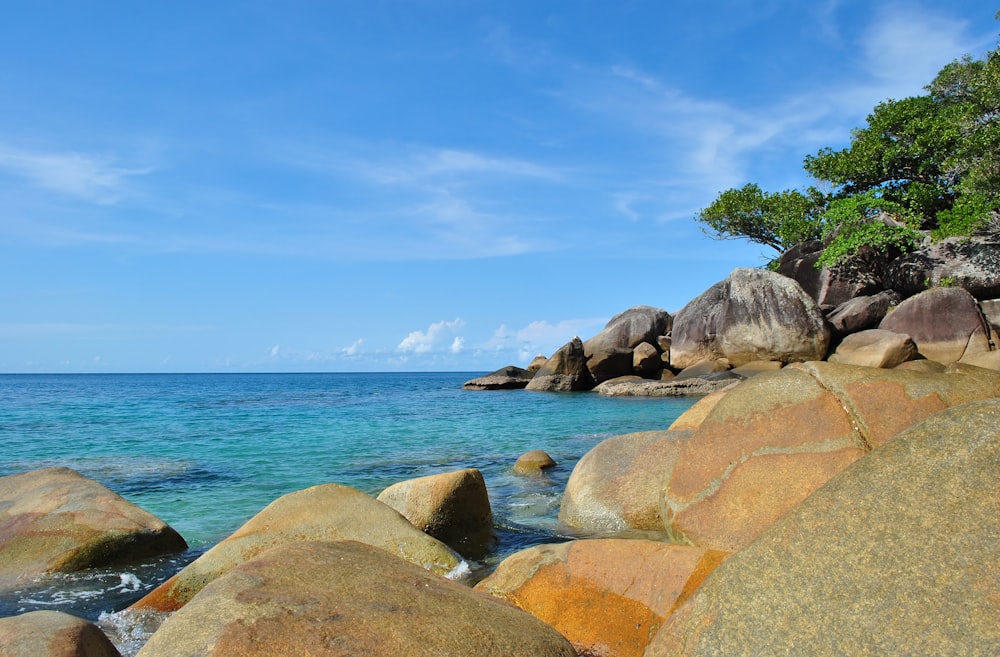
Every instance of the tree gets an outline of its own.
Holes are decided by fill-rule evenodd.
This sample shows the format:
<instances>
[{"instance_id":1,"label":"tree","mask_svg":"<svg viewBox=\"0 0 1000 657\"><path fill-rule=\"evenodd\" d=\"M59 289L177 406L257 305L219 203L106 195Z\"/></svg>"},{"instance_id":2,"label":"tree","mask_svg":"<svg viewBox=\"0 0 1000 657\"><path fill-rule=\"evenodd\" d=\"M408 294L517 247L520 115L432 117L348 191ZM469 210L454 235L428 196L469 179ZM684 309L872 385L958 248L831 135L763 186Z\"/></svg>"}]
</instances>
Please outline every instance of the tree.
<instances>
[{"instance_id":1,"label":"tree","mask_svg":"<svg viewBox=\"0 0 1000 657\"><path fill-rule=\"evenodd\" d=\"M825 204L824 196L814 188L809 188L805 194L796 190L787 190L777 193L764 192L755 184L750 183L739 189L731 189L721 193L711 205L699 213L697 219L711 229L719 239L746 239L775 249L780 253L800 242L821 237L823 233L822 221L819 214Z\"/></svg>"}]
</instances>

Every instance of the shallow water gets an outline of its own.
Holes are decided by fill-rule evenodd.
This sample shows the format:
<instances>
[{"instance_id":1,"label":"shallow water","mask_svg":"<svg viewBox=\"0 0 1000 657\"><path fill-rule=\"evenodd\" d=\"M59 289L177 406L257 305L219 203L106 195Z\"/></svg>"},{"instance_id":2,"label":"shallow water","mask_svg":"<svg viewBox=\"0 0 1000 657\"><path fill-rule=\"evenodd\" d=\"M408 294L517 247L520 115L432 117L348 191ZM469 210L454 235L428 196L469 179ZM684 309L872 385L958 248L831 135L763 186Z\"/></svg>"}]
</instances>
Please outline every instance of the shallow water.
<instances>
[{"instance_id":1,"label":"shallow water","mask_svg":"<svg viewBox=\"0 0 1000 657\"><path fill-rule=\"evenodd\" d=\"M396 481L468 467L483 471L497 524L498 548L472 568L481 573L517 549L574 535L557 521L559 499L573 466L585 452L609 435L666 428L694 399L603 398L591 393L482 392L461 390L461 383L481 373L357 374L63 375L0 375L0 476L55 465L67 466L93 478L171 524L192 545L190 553L128 568L45 578L37 586L0 599L0 617L40 608L59 609L92 619L127 606L187 562L230 533L278 496L316 484L336 482L374 495ZM546 449L560 465L540 477L519 477L509 470L518 456L531 449Z\"/></svg>"}]
</instances>

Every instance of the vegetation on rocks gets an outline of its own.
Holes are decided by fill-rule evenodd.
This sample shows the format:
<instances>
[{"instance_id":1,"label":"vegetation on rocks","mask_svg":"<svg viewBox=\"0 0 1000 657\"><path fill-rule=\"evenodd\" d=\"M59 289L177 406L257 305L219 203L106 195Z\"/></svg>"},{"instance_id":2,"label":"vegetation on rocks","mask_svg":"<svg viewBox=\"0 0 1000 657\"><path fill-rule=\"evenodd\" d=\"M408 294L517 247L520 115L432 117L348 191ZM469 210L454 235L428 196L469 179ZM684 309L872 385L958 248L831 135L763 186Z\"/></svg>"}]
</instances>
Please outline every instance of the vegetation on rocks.
<instances>
[{"instance_id":1,"label":"vegetation on rocks","mask_svg":"<svg viewBox=\"0 0 1000 657\"><path fill-rule=\"evenodd\" d=\"M827 245L817 264L831 267L867 246L883 252L906 252L916 247L927 233L934 239L969 235L988 225L1000 210L1000 47L978 60L968 56L944 66L922 95L879 103L867 118L867 126L854 130L849 147L839 150L825 148L805 158L804 168L819 184L803 190L763 191L753 183L723 192L695 218L719 239L748 239L782 252L807 240L823 239Z\"/></svg>"}]
</instances>

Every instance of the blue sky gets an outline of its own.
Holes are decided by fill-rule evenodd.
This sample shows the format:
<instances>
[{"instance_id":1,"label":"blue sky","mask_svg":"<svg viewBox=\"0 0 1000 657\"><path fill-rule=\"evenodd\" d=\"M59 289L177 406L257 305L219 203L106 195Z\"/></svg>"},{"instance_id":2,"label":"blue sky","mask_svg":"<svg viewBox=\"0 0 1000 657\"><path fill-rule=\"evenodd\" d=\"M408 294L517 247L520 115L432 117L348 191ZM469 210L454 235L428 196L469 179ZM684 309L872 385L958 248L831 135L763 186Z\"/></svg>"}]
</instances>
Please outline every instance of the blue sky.
<instances>
[{"instance_id":1,"label":"blue sky","mask_svg":"<svg viewBox=\"0 0 1000 657\"><path fill-rule=\"evenodd\" d=\"M917 94L943 65L967 53L978 57L997 44L996 2L968 0L887 2L842 0L477 2L473 0L224 2L6 2L0 44L0 372L106 372L491 370L551 352L574 336L590 337L615 313L643 303L673 312L738 266L757 266L773 254L758 245L711 240L692 219L724 189L754 182L771 191L810 184L801 167L803 156L825 146L842 147L877 101Z\"/></svg>"}]
</instances>

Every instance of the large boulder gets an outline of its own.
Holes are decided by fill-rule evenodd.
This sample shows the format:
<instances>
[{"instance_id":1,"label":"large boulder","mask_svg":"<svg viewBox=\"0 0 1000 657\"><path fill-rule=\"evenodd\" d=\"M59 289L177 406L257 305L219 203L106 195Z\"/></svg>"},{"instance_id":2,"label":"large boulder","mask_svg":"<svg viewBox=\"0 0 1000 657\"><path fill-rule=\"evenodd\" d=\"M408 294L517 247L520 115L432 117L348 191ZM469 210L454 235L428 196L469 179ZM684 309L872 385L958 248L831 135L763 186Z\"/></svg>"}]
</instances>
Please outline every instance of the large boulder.
<instances>
[{"instance_id":1,"label":"large boulder","mask_svg":"<svg viewBox=\"0 0 1000 657\"><path fill-rule=\"evenodd\" d=\"M533 376L534 372L514 366L507 366L484 376L473 379L464 383L462 388L472 390L495 390L524 389Z\"/></svg>"},{"instance_id":2,"label":"large boulder","mask_svg":"<svg viewBox=\"0 0 1000 657\"><path fill-rule=\"evenodd\" d=\"M672 467L667 470L660 511L669 532L678 541L726 551L737 551L843 469L911 425L943 409L966 402L1000 396L1000 372L958 364L939 374L816 362L795 365L745 381L722 397L688 440L682 443Z\"/></svg>"},{"instance_id":3,"label":"large boulder","mask_svg":"<svg viewBox=\"0 0 1000 657\"><path fill-rule=\"evenodd\" d=\"M662 531L664 526L659 503L663 474L670 468L689 432L677 431L651 431L617 436L604 440L585 454L576 465L566 485L559 513L559 521L573 527L606 531L618 531L629 529Z\"/></svg>"},{"instance_id":4,"label":"large boulder","mask_svg":"<svg viewBox=\"0 0 1000 657\"><path fill-rule=\"evenodd\" d=\"M462 561L460 556L444 544L414 527L408 520L392 508L359 491L335 484L325 484L285 495L271 503L231 535L216 545L132 606L134 610L173 611L183 606L209 582L239 565L266 551L285 544L303 541L353 540L372 545L439 574L454 573Z\"/></svg>"},{"instance_id":5,"label":"large boulder","mask_svg":"<svg viewBox=\"0 0 1000 657\"><path fill-rule=\"evenodd\" d=\"M989 329L975 299L969 292L961 288L932 288L904 301L881 321L879 328L906 334L912 337L921 355L928 359L947 364L960 360L963 356L990 351Z\"/></svg>"},{"instance_id":6,"label":"large boulder","mask_svg":"<svg viewBox=\"0 0 1000 657\"><path fill-rule=\"evenodd\" d=\"M633 350L642 343L656 344L659 338L668 334L671 329L672 317L664 310L648 306L637 306L627 310L612 318L601 332L584 342L584 353L595 384L632 373L633 369Z\"/></svg>"},{"instance_id":7,"label":"large boulder","mask_svg":"<svg viewBox=\"0 0 1000 657\"><path fill-rule=\"evenodd\" d=\"M168 618L137 655L141 657L268 657L288 655L379 657L386 655L434 655L438 657L576 657L571 645L554 630L521 610L459 584L445 579L373 547L350 541L334 542L301 542L276 548L236 568L209 584L187 605Z\"/></svg>"},{"instance_id":8,"label":"large boulder","mask_svg":"<svg viewBox=\"0 0 1000 657\"><path fill-rule=\"evenodd\" d=\"M849 335L838 345L834 353L827 358L829 362L880 368L892 368L917 357L917 347L910 336L882 329L870 329Z\"/></svg>"},{"instance_id":9,"label":"large boulder","mask_svg":"<svg viewBox=\"0 0 1000 657\"><path fill-rule=\"evenodd\" d=\"M660 353L656 346L647 342L642 342L633 349L633 354L632 371L637 375L646 378L657 378L663 368L663 364Z\"/></svg>"},{"instance_id":10,"label":"large boulder","mask_svg":"<svg viewBox=\"0 0 1000 657\"><path fill-rule=\"evenodd\" d=\"M493 517L487 489L482 473L477 469L469 468L463 470L426 476L397 483L385 489L378 495L377 500L398 511L416 527L450 546L467 557L480 558L493 540Z\"/></svg>"},{"instance_id":11,"label":"large boulder","mask_svg":"<svg viewBox=\"0 0 1000 657\"><path fill-rule=\"evenodd\" d=\"M734 270L730 276L687 304L674 318L670 355L670 364L673 369L683 369L705 359L727 358L734 367L755 360L773 360L787 362L818 360L826 356L830 338L830 331L817 304L794 280L773 272L756 269L742 268Z\"/></svg>"},{"instance_id":12,"label":"large boulder","mask_svg":"<svg viewBox=\"0 0 1000 657\"><path fill-rule=\"evenodd\" d=\"M120 657L120 653L102 631L92 623L65 613L47 610L42 610L0 619L0 657Z\"/></svg>"},{"instance_id":13,"label":"large boulder","mask_svg":"<svg viewBox=\"0 0 1000 657\"><path fill-rule=\"evenodd\" d=\"M806 293L824 308L834 308L856 297L875 294L886 288L883 282L884 270L890 259L889 255L866 246L842 263L834 267L818 267L817 263L825 247L824 243L817 240L804 242L785 252L779 260L777 272L796 281Z\"/></svg>"},{"instance_id":14,"label":"large boulder","mask_svg":"<svg viewBox=\"0 0 1000 657\"><path fill-rule=\"evenodd\" d=\"M526 387L528 390L541 391L569 391L588 390L593 387L592 377L587 367L583 344L579 337L574 337L571 341L556 351L536 373Z\"/></svg>"},{"instance_id":15,"label":"large boulder","mask_svg":"<svg viewBox=\"0 0 1000 657\"><path fill-rule=\"evenodd\" d=\"M54 467L0 478L0 590L6 590L25 580L44 573L66 572L130 562L153 555L185 551L187 546L183 538L167 524L98 483L68 468Z\"/></svg>"},{"instance_id":16,"label":"large boulder","mask_svg":"<svg viewBox=\"0 0 1000 657\"><path fill-rule=\"evenodd\" d=\"M888 269L886 280L889 286L909 296L919 293L928 287L947 284L963 288L979 299L990 299L1000 297L1000 234L994 233L947 238L935 243L931 243L893 261Z\"/></svg>"},{"instance_id":17,"label":"large boulder","mask_svg":"<svg viewBox=\"0 0 1000 657\"><path fill-rule=\"evenodd\" d=\"M993 399L956 407L925 419L840 473L752 543L722 564L692 597L669 618L646 651L646 657L730 655L901 655L936 657L942 655L997 655L1000 647L1000 491L996 483L1000 463L1000 400Z\"/></svg>"},{"instance_id":18,"label":"large boulder","mask_svg":"<svg viewBox=\"0 0 1000 657\"><path fill-rule=\"evenodd\" d=\"M835 336L841 336L876 327L889 311L890 307L899 303L899 295L892 291L886 291L875 295L855 297L837 306L827 317Z\"/></svg>"},{"instance_id":19,"label":"large boulder","mask_svg":"<svg viewBox=\"0 0 1000 657\"><path fill-rule=\"evenodd\" d=\"M639 657L666 617L689 596L725 557L725 553L646 540L600 539L580 540L554 545L542 545L524 550L505 559L490 576L475 587L511 602L553 627L569 640L581 655L592 657Z\"/></svg>"}]
</instances>

